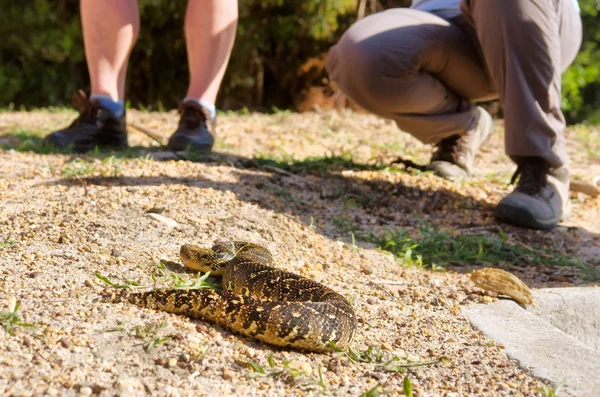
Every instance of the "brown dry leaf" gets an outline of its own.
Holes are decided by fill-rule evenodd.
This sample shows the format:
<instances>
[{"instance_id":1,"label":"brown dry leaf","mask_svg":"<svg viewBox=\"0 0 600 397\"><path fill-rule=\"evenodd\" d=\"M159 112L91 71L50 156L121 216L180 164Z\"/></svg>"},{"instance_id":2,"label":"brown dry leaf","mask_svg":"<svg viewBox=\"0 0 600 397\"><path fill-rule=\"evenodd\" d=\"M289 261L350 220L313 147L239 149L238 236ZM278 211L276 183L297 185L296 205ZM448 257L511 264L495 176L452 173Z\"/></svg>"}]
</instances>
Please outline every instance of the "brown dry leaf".
<instances>
[{"instance_id":1,"label":"brown dry leaf","mask_svg":"<svg viewBox=\"0 0 600 397\"><path fill-rule=\"evenodd\" d=\"M600 194L600 189L592 184L587 182L579 181L570 181L570 191L575 192L583 193L589 196L594 197L598 197Z\"/></svg>"},{"instance_id":2,"label":"brown dry leaf","mask_svg":"<svg viewBox=\"0 0 600 397\"><path fill-rule=\"evenodd\" d=\"M535 300L528 286L518 278L512 274L503 270L494 268L485 268L471 272L471 281L478 287L486 290L495 292L500 295L508 296L522 304L526 304L535 305Z\"/></svg>"}]
</instances>

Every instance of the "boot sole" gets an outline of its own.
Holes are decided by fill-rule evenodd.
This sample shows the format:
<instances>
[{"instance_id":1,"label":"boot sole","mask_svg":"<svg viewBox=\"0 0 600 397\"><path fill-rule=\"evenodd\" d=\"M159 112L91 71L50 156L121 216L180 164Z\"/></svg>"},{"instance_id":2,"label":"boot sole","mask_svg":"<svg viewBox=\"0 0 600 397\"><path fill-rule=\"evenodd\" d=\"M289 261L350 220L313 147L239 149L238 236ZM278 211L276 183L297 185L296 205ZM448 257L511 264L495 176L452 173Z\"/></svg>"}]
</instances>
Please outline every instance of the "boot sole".
<instances>
[{"instance_id":1,"label":"boot sole","mask_svg":"<svg viewBox=\"0 0 600 397\"><path fill-rule=\"evenodd\" d=\"M543 220L537 219L528 211L520 207L515 207L508 205L498 205L494 212L495 219L501 221L514 225L531 229L544 230L554 229L562 219L559 217L553 219Z\"/></svg>"}]
</instances>

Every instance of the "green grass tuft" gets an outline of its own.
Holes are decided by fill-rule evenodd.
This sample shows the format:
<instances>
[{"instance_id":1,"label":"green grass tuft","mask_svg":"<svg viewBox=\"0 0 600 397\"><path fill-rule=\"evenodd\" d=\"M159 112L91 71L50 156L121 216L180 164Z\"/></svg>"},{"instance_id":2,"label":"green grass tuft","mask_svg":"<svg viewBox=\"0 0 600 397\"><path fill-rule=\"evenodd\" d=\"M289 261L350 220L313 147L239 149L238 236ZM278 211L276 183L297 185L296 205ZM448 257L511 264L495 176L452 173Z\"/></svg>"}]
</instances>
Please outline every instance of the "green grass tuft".
<instances>
[{"instance_id":1,"label":"green grass tuft","mask_svg":"<svg viewBox=\"0 0 600 397\"><path fill-rule=\"evenodd\" d=\"M19 317L17 313L20 306L20 301L15 301L14 306L7 311L0 311L0 326L1 324L9 335L14 335L14 332L17 327L31 328L35 328L34 324L27 323L20 321Z\"/></svg>"},{"instance_id":2,"label":"green grass tuft","mask_svg":"<svg viewBox=\"0 0 600 397\"><path fill-rule=\"evenodd\" d=\"M359 235L364 240L376 244L378 248L392 253L408 265L414 265L437 269L449 265L491 265L496 266L504 264L532 265L543 264L547 266L572 266L582 268L589 278L597 277L592 266L588 266L572 255L566 255L545 246L537 244L527 245L517 240L511 240L501 230L497 236L493 235L488 236L460 234L456 235L448 231L437 228L430 224L422 223L418 228L418 238L411 237L407 231L398 229L389 230L379 235L371 233L367 235Z\"/></svg>"}]
</instances>

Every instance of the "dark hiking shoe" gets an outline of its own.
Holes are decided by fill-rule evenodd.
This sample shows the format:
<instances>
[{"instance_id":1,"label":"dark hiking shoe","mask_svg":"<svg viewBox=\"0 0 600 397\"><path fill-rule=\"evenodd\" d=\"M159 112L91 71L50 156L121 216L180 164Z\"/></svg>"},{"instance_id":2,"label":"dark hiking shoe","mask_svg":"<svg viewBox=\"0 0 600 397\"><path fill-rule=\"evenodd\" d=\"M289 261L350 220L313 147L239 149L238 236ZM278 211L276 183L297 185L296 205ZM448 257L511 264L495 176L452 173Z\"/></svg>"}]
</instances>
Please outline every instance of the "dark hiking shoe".
<instances>
[{"instance_id":1,"label":"dark hiking shoe","mask_svg":"<svg viewBox=\"0 0 600 397\"><path fill-rule=\"evenodd\" d=\"M82 90L73 97L73 105L79 112L78 118L71 123L67 128L49 134L45 139L45 141L60 149L66 149L72 146L73 151L77 153L82 153L90 151L97 147L104 147L116 150L121 150L128 147L125 117L125 111L121 114L116 114L100 105L99 101L95 100L90 101L87 96Z\"/></svg>"},{"instance_id":2,"label":"dark hiking shoe","mask_svg":"<svg viewBox=\"0 0 600 397\"><path fill-rule=\"evenodd\" d=\"M178 128L170 138L167 147L174 151L183 151L188 149L200 153L207 153L211 152L214 142L214 136L209 132L208 123L209 118L205 109L199 104L193 101L189 101L181 104L179 108L180 120Z\"/></svg>"},{"instance_id":3,"label":"dark hiking shoe","mask_svg":"<svg viewBox=\"0 0 600 397\"><path fill-rule=\"evenodd\" d=\"M512 178L511 184L520 176L519 181L513 192L500 201L494 212L496 219L515 225L533 229L550 229L556 226L560 220L569 218L571 214L569 195L569 188L570 180L567 166L551 169L546 161L538 157L523 157L517 160L518 167Z\"/></svg>"},{"instance_id":4,"label":"dark hiking shoe","mask_svg":"<svg viewBox=\"0 0 600 397\"><path fill-rule=\"evenodd\" d=\"M456 135L446 138L439 142L436 146L436 150L432 156L431 161L427 168L434 171L435 174L446 179L452 180L466 178L471 176L475 156L481 147L491 135L494 127L491 115L481 107L477 107L478 114L475 127L462 136Z\"/></svg>"}]
</instances>

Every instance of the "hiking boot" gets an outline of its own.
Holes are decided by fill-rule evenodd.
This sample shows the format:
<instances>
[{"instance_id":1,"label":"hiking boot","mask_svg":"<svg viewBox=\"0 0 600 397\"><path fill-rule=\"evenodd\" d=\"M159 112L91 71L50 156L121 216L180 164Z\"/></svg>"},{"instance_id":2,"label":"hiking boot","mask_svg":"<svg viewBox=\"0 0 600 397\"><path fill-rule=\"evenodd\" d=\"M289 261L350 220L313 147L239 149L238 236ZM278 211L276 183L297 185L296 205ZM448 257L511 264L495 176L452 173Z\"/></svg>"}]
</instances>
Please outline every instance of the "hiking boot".
<instances>
[{"instance_id":1,"label":"hiking boot","mask_svg":"<svg viewBox=\"0 0 600 397\"><path fill-rule=\"evenodd\" d=\"M170 138L167 147L174 151L183 151L187 149L200 153L210 153L214 144L214 136L209 132L208 123L209 118L208 113L203 106L193 101L186 101L179 106L180 121L178 128Z\"/></svg>"},{"instance_id":2,"label":"hiking boot","mask_svg":"<svg viewBox=\"0 0 600 397\"><path fill-rule=\"evenodd\" d=\"M565 165L559 168L551 169L546 161L538 157L522 157L517 160L518 167L511 180L511 185L519 175L519 181L513 192L500 201L494 212L496 219L515 225L533 229L550 229L556 226L560 220L569 218L571 214L569 195L569 187L570 181L568 169Z\"/></svg>"},{"instance_id":3,"label":"hiking boot","mask_svg":"<svg viewBox=\"0 0 600 397\"><path fill-rule=\"evenodd\" d=\"M78 118L71 123L67 128L54 132L45 137L45 141L60 149L66 149L71 146L74 152L78 153L82 153L90 151L97 147L105 147L116 150L121 150L128 147L125 117L126 119L125 110L120 114L115 113L102 106L98 100L90 100L82 90L73 97L73 105L79 112Z\"/></svg>"},{"instance_id":4,"label":"hiking boot","mask_svg":"<svg viewBox=\"0 0 600 397\"><path fill-rule=\"evenodd\" d=\"M439 142L436 146L437 149L432 156L431 161L427 168L434 171L435 174L446 179L452 180L471 177L475 155L491 135L493 131L493 120L490 114L481 107L477 107L477 116L475 127L462 136L456 135L446 138Z\"/></svg>"}]
</instances>

